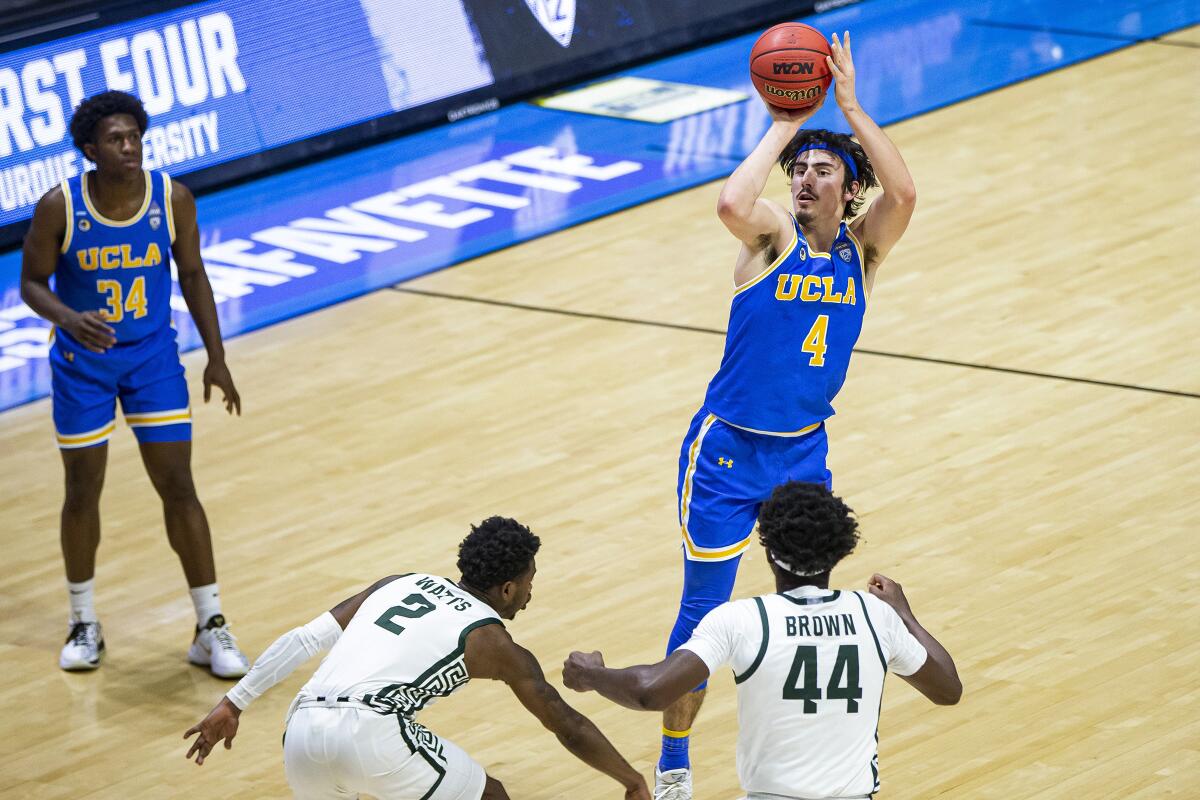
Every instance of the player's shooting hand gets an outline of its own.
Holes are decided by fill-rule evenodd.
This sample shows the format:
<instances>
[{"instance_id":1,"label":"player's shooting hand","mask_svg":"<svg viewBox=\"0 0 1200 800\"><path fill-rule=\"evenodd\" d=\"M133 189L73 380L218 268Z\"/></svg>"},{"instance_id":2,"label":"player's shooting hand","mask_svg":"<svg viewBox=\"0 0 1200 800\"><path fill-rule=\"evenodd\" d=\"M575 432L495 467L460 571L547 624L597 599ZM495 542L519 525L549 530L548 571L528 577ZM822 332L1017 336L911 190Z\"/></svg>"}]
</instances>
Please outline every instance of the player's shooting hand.
<instances>
[{"instance_id":1,"label":"player's shooting hand","mask_svg":"<svg viewBox=\"0 0 1200 800\"><path fill-rule=\"evenodd\" d=\"M855 79L855 70L852 58L850 35L847 30L844 34L844 41L839 40L837 34L832 35L831 48L832 55L826 58L829 67L835 79L835 94L838 105L845 112L855 109L858 105L856 96Z\"/></svg>"},{"instance_id":2,"label":"player's shooting hand","mask_svg":"<svg viewBox=\"0 0 1200 800\"><path fill-rule=\"evenodd\" d=\"M231 414L235 411L240 417L241 411L240 396L237 391L230 373L224 361L209 361L203 376L204 396L205 403L210 401L212 385L215 385L222 390L224 402L227 412Z\"/></svg>"},{"instance_id":3,"label":"player's shooting hand","mask_svg":"<svg viewBox=\"0 0 1200 800\"><path fill-rule=\"evenodd\" d=\"M187 751L186 758L190 760L194 754L197 765L202 765L205 759L216 745L224 740L226 749L231 749L233 740L237 732L241 711L224 696L208 715L200 722L188 729L183 738L187 739L194 734L200 734Z\"/></svg>"},{"instance_id":4,"label":"player's shooting hand","mask_svg":"<svg viewBox=\"0 0 1200 800\"><path fill-rule=\"evenodd\" d=\"M564 663L563 674L564 685L573 690L581 692L588 691L592 688L588 679L591 672L599 669L603 669L604 665L602 654L598 651L584 653L576 651L571 653Z\"/></svg>"},{"instance_id":5,"label":"player's shooting hand","mask_svg":"<svg viewBox=\"0 0 1200 800\"><path fill-rule=\"evenodd\" d=\"M881 574L874 574L868 584L868 591L888 604L902 617L913 617L909 603L899 583Z\"/></svg>"},{"instance_id":6,"label":"player's shooting hand","mask_svg":"<svg viewBox=\"0 0 1200 800\"><path fill-rule=\"evenodd\" d=\"M766 103L768 110L773 121L782 123L799 128L819 110L825 100L825 94L824 93L811 105L803 108L793 109L783 108L770 103Z\"/></svg>"},{"instance_id":7,"label":"player's shooting hand","mask_svg":"<svg viewBox=\"0 0 1200 800\"><path fill-rule=\"evenodd\" d=\"M100 312L96 311L86 311L75 314L64 323L63 327L74 339L90 351L97 353L103 353L116 343L115 330L108 325Z\"/></svg>"}]
</instances>

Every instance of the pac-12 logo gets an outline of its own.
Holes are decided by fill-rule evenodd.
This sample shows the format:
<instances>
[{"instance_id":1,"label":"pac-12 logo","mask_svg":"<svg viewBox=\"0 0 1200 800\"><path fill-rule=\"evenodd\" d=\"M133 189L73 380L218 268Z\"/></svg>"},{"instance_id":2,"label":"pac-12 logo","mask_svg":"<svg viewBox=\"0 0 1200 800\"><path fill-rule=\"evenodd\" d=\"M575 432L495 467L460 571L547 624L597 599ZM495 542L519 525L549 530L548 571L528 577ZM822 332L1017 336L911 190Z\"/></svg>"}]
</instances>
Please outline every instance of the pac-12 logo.
<instances>
[{"instance_id":1,"label":"pac-12 logo","mask_svg":"<svg viewBox=\"0 0 1200 800\"><path fill-rule=\"evenodd\" d=\"M575 0L524 0L531 12L546 31L563 47L568 47L572 38L575 22L576 4Z\"/></svg>"}]
</instances>

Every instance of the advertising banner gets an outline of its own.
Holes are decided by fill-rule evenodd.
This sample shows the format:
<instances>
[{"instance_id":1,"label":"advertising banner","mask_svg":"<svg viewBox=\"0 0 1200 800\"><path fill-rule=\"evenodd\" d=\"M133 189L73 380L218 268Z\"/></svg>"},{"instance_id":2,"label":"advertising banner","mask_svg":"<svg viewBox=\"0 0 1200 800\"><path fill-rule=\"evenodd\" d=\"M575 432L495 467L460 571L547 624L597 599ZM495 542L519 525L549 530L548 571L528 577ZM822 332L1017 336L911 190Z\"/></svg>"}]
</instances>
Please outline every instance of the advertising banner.
<instances>
[{"instance_id":1,"label":"advertising banner","mask_svg":"<svg viewBox=\"0 0 1200 800\"><path fill-rule=\"evenodd\" d=\"M492 84L492 79L459 0L292 0L285 4L246 0L214 0L21 50L0 54L0 226L27 219L42 193L86 168L83 157L73 145L68 128L72 111L83 98L111 88L140 96L152 121L144 143L146 166L180 175Z\"/></svg>"}]
</instances>

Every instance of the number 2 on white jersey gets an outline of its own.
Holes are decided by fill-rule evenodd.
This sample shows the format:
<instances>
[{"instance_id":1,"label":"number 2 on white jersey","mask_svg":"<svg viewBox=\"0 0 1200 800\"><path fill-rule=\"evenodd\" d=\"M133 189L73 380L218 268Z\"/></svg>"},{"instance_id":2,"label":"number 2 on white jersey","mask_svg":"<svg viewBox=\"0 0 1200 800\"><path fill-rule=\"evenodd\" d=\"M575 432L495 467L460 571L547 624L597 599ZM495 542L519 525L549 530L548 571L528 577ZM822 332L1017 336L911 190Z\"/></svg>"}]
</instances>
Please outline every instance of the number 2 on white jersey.
<instances>
[{"instance_id":1,"label":"number 2 on white jersey","mask_svg":"<svg viewBox=\"0 0 1200 800\"><path fill-rule=\"evenodd\" d=\"M828 315L821 314L817 317L803 341L802 350L811 355L808 365L821 368L824 364L824 357L827 347L825 343L829 319Z\"/></svg>"}]
</instances>

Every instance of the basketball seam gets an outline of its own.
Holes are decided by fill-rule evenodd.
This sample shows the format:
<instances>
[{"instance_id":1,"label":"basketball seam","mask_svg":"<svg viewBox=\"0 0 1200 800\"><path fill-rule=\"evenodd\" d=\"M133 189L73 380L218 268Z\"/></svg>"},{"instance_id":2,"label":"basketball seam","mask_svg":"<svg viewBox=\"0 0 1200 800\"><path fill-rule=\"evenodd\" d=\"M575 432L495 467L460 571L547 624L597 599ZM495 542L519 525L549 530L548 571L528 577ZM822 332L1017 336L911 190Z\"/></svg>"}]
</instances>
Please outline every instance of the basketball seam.
<instances>
[{"instance_id":1,"label":"basketball seam","mask_svg":"<svg viewBox=\"0 0 1200 800\"><path fill-rule=\"evenodd\" d=\"M788 48L781 48L754 53L753 58L760 58L764 56L779 52L810 52L817 53L823 56L831 56L830 52L801 47L790 47Z\"/></svg>"},{"instance_id":2,"label":"basketball seam","mask_svg":"<svg viewBox=\"0 0 1200 800\"><path fill-rule=\"evenodd\" d=\"M766 76L752 72L751 75L762 80L777 83L793 83L797 84L823 82L825 80L824 76L820 77L799 79L782 78L778 78L774 76Z\"/></svg>"}]
</instances>

